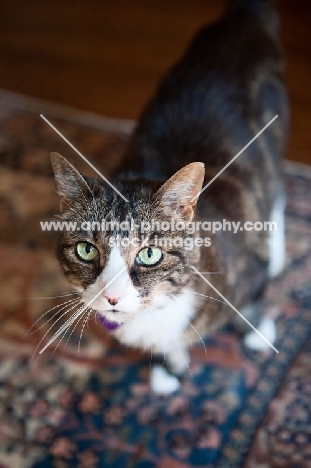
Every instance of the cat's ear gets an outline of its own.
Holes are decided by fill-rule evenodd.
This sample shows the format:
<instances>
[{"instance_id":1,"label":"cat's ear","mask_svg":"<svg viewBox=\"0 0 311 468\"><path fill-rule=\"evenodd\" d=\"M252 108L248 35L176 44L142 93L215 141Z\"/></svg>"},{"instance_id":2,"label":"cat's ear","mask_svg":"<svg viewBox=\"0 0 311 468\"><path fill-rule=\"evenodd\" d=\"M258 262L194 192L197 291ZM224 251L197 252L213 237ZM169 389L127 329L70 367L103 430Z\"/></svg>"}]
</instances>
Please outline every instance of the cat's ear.
<instances>
[{"instance_id":1,"label":"cat's ear","mask_svg":"<svg viewBox=\"0 0 311 468\"><path fill-rule=\"evenodd\" d=\"M56 182L58 194L61 199L61 211L69 205L76 200L81 198L89 189L88 185L81 174L76 170L72 164L68 162L65 158L56 152L51 152L51 160L52 166L54 173Z\"/></svg>"},{"instance_id":2,"label":"cat's ear","mask_svg":"<svg viewBox=\"0 0 311 468\"><path fill-rule=\"evenodd\" d=\"M161 204L161 208L167 213L178 212L187 220L191 220L193 216L195 207L198 200L198 195L202 187L205 173L204 164L200 162L194 162L184 167L177 172L161 186L156 195Z\"/></svg>"}]
</instances>

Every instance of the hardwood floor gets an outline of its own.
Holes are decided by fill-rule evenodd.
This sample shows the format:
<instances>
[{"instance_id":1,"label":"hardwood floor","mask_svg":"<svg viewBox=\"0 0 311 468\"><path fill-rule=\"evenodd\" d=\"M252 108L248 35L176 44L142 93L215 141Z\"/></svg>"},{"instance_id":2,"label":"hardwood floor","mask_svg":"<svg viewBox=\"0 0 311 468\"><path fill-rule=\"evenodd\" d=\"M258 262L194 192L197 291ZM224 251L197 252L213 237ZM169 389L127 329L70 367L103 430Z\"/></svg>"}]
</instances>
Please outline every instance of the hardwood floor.
<instances>
[{"instance_id":1,"label":"hardwood floor","mask_svg":"<svg viewBox=\"0 0 311 468\"><path fill-rule=\"evenodd\" d=\"M205 23L218 18L224 8L225 2L212 0L117 0L52 0L9 0L0 3L0 87L37 97L110 116L136 119L164 71L177 59L196 30ZM282 36L288 59L288 85L292 108L292 126L288 152L288 157L293 160L311 163L311 130L310 126L311 106L311 5L309 0L279 0L279 6L282 28Z\"/></svg>"}]
</instances>

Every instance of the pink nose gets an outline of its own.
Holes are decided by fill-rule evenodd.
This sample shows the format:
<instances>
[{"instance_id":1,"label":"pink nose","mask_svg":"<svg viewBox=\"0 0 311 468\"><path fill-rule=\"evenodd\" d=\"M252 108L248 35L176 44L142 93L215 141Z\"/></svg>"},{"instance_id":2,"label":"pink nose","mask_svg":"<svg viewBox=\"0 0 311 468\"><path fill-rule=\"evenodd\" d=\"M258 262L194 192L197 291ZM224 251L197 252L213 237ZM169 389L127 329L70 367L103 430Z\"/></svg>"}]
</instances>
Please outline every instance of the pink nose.
<instances>
[{"instance_id":1,"label":"pink nose","mask_svg":"<svg viewBox=\"0 0 311 468\"><path fill-rule=\"evenodd\" d=\"M106 296L104 296L108 301L111 305L115 306L118 302L118 299L117 298L113 298Z\"/></svg>"}]
</instances>

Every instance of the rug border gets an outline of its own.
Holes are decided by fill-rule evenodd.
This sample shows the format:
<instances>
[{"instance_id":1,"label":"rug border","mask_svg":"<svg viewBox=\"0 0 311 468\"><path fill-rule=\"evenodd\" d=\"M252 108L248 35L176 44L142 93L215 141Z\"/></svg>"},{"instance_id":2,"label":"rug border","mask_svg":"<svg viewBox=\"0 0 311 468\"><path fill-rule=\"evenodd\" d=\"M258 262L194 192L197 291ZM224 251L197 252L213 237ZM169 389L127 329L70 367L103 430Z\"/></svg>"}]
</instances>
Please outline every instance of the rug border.
<instances>
[{"instance_id":1,"label":"rug border","mask_svg":"<svg viewBox=\"0 0 311 468\"><path fill-rule=\"evenodd\" d=\"M108 133L123 134L127 135L131 134L135 126L135 120L112 118L95 113L78 109L70 106L54 103L46 100L17 93L6 89L0 88L0 105L4 105L13 108L40 114L42 113L46 113L51 117L60 119L88 127Z\"/></svg>"},{"instance_id":2,"label":"rug border","mask_svg":"<svg viewBox=\"0 0 311 468\"><path fill-rule=\"evenodd\" d=\"M301 315L297 318L297 322L293 325L289 322L283 334L275 345L281 350L274 360L269 360L261 369L261 377L247 397L247 401L244 407L241 409L235 425L229 432L221 450L220 456L217 461L217 468L247 468L246 464L257 432L266 416L268 407L273 398L277 395L295 360L310 338L311 334L311 318L310 309L305 309ZM282 342L286 342L287 346L282 347Z\"/></svg>"}]
</instances>

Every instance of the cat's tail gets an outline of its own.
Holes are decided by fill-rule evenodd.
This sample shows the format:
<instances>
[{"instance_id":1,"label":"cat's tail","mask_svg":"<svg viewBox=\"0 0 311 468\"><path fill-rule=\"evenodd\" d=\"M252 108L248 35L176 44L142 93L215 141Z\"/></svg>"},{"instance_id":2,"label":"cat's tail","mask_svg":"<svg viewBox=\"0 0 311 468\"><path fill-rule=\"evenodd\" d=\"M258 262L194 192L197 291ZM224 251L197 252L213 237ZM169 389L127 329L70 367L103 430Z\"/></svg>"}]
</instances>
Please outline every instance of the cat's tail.
<instances>
[{"instance_id":1,"label":"cat's tail","mask_svg":"<svg viewBox=\"0 0 311 468\"><path fill-rule=\"evenodd\" d=\"M278 0L229 0L228 9L228 14L232 13L236 14L243 13L249 13L250 15L254 15L261 19L263 23L266 27L272 34L278 34L279 28L279 19L276 6Z\"/></svg>"}]
</instances>

